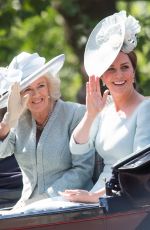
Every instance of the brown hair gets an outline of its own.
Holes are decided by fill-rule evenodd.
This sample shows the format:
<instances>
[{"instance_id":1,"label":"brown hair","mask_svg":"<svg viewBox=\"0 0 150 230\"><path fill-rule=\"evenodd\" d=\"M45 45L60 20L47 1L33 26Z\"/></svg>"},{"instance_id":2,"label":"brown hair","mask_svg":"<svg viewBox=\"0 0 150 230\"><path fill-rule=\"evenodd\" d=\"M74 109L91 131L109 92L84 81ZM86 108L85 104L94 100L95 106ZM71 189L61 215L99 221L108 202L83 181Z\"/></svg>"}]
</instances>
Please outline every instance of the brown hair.
<instances>
[{"instance_id":1,"label":"brown hair","mask_svg":"<svg viewBox=\"0 0 150 230\"><path fill-rule=\"evenodd\" d=\"M134 71L136 71L137 61L137 56L135 52L133 51L131 51L131 52L127 54L130 60L133 67ZM135 77L135 80L133 84L134 88L136 89L137 88L136 79Z\"/></svg>"},{"instance_id":2,"label":"brown hair","mask_svg":"<svg viewBox=\"0 0 150 230\"><path fill-rule=\"evenodd\" d=\"M127 54L131 62L134 69L135 70L136 70L137 62L137 57L134 51L131 51L131 52Z\"/></svg>"}]
</instances>

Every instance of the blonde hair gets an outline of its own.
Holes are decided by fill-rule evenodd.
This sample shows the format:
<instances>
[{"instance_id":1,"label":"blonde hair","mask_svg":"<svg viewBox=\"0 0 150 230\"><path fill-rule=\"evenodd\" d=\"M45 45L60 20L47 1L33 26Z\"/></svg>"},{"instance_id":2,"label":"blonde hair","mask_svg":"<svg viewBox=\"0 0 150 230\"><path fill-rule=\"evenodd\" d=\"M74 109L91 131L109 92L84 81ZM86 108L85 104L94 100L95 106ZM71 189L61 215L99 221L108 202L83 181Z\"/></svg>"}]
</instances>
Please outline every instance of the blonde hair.
<instances>
[{"instance_id":1,"label":"blonde hair","mask_svg":"<svg viewBox=\"0 0 150 230\"><path fill-rule=\"evenodd\" d=\"M60 86L61 81L58 75L53 76L51 73L47 73L45 76L48 81L49 89L50 98L54 100L54 101L59 99L61 97Z\"/></svg>"}]
</instances>

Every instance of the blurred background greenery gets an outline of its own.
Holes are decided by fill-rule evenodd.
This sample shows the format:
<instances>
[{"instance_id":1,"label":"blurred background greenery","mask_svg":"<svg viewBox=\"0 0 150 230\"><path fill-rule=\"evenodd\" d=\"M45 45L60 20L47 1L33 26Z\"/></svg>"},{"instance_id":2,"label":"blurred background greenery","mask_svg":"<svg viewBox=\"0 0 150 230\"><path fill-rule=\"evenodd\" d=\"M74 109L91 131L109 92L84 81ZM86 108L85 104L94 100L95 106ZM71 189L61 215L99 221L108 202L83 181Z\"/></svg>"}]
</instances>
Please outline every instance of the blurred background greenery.
<instances>
[{"instance_id":1,"label":"blurred background greenery","mask_svg":"<svg viewBox=\"0 0 150 230\"><path fill-rule=\"evenodd\" d=\"M62 84L62 97L66 100L77 101L77 93L81 86L85 84L86 76L83 70L83 61L85 45L92 30L101 19L118 11L122 10L126 10L127 14L131 14L139 20L142 28L139 38L138 44L136 51L138 57L137 80L139 90L145 95L150 95L150 25L150 1L122 0L123 1L115 0L46 0L0 0L0 66L7 66L12 58L19 53L23 51L32 52L37 52L48 60L62 53L66 54L66 59L65 64L60 73Z\"/></svg>"}]
</instances>

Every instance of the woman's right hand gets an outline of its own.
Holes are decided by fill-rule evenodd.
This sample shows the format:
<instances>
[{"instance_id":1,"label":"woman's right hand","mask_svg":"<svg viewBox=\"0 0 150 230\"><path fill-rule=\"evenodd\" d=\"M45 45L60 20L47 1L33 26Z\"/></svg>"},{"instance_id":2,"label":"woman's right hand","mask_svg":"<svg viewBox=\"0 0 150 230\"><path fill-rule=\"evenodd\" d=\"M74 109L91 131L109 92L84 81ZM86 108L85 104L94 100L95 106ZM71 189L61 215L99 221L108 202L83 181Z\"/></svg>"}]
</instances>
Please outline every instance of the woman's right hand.
<instances>
[{"instance_id":1,"label":"woman's right hand","mask_svg":"<svg viewBox=\"0 0 150 230\"><path fill-rule=\"evenodd\" d=\"M29 95L27 95L23 97L20 94L20 87L19 83L15 82L12 86L9 94L7 110L6 114L4 116L2 123L6 124L9 128L15 127L16 124L21 115L24 111L27 105L28 99L29 99Z\"/></svg>"},{"instance_id":2,"label":"woman's right hand","mask_svg":"<svg viewBox=\"0 0 150 230\"><path fill-rule=\"evenodd\" d=\"M97 203L99 200L99 196L97 194L90 192L89 192L85 190L77 189L73 189L75 190L66 190L63 192L59 192L60 195L67 200L71 201L72 202L77 202L92 203Z\"/></svg>"},{"instance_id":3,"label":"woman's right hand","mask_svg":"<svg viewBox=\"0 0 150 230\"><path fill-rule=\"evenodd\" d=\"M89 82L87 82L86 87L86 104L88 116L95 117L96 117L97 114L102 111L106 103L107 97L109 93L109 91L107 90L104 92L103 97L101 93L100 86L99 77L91 76L89 78Z\"/></svg>"}]
</instances>

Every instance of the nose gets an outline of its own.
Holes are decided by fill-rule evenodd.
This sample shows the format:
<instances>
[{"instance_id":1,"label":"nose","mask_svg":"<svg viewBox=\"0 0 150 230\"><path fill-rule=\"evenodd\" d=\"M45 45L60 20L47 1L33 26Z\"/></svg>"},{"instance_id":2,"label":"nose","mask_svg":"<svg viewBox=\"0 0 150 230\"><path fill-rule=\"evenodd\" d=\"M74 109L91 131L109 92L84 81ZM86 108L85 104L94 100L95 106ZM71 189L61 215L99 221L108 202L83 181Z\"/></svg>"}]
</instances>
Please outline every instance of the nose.
<instances>
[{"instance_id":1,"label":"nose","mask_svg":"<svg viewBox=\"0 0 150 230\"><path fill-rule=\"evenodd\" d=\"M115 73L115 77L116 76L119 78L123 76L123 72L119 69L117 69Z\"/></svg>"},{"instance_id":2,"label":"nose","mask_svg":"<svg viewBox=\"0 0 150 230\"><path fill-rule=\"evenodd\" d=\"M30 93L31 96L33 97L38 95L39 93L38 89L33 89Z\"/></svg>"}]
</instances>

